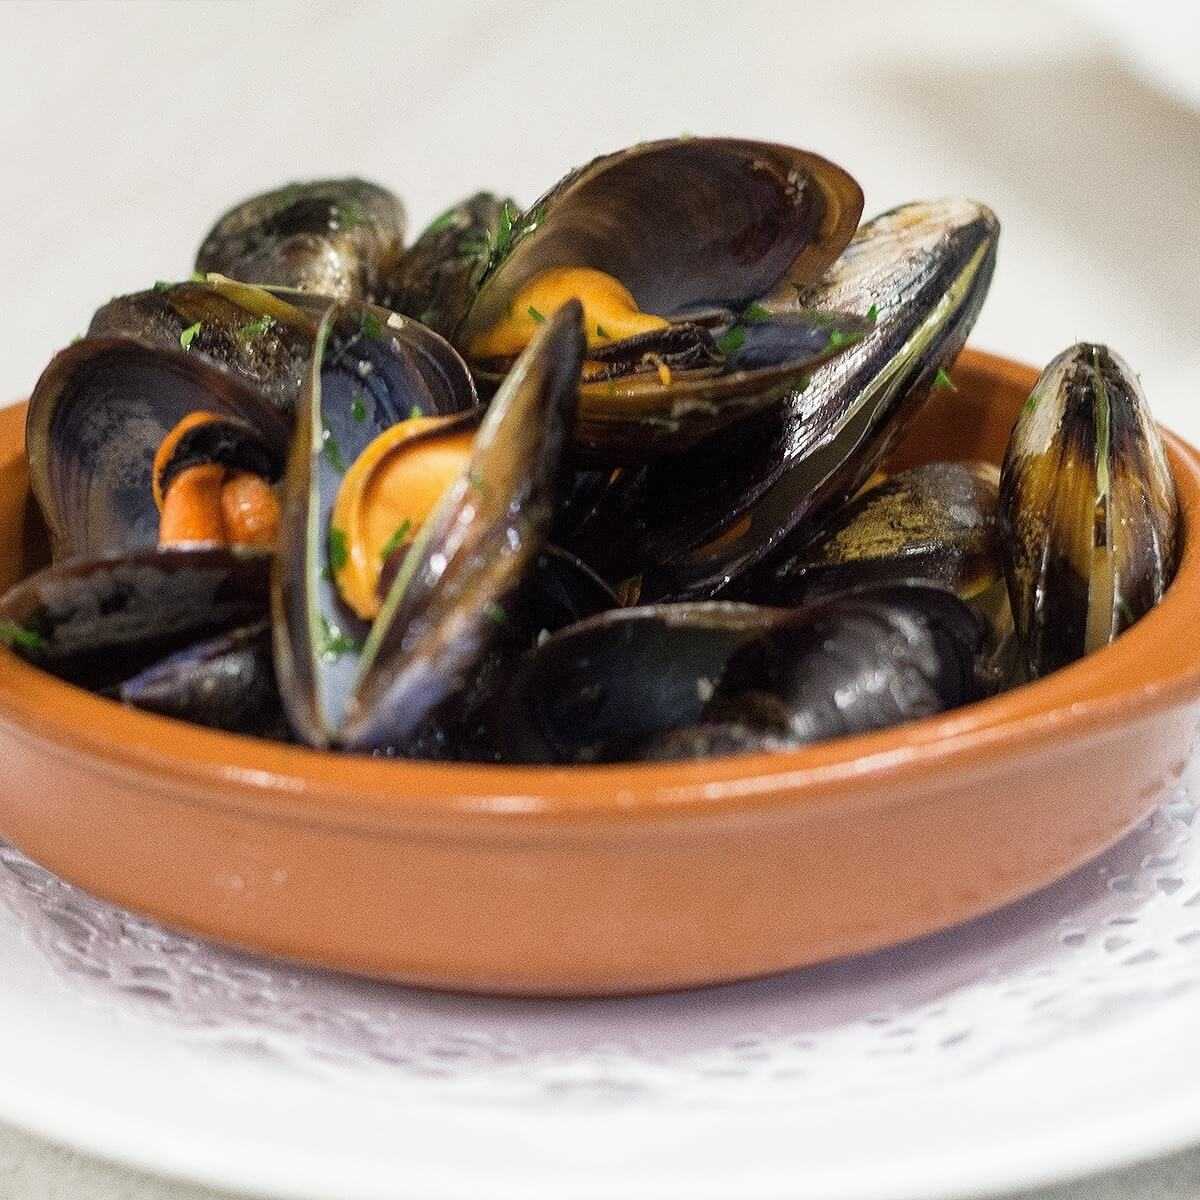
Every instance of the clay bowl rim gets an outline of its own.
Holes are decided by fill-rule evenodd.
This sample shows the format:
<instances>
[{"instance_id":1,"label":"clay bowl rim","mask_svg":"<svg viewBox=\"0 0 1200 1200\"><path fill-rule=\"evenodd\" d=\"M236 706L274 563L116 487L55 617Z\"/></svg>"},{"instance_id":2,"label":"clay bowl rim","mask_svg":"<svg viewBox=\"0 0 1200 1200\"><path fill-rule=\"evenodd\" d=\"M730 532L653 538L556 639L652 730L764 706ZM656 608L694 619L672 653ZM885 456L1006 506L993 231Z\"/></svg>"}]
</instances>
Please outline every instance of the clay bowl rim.
<instances>
[{"instance_id":1,"label":"clay bowl rim","mask_svg":"<svg viewBox=\"0 0 1200 1200\"><path fill-rule=\"evenodd\" d=\"M1101 739L1114 728L1138 722L1200 695L1200 662L1172 655L1187 637L1200 597L1200 540L1191 535L1200 525L1200 452L1167 430L1163 431L1180 498L1182 549L1176 577L1160 604L1108 647L1044 679L958 710L876 733L844 738L793 751L684 763L538 767L381 760L312 750L218 732L124 707L54 678L0 646L0 728L48 753L91 760L94 769L171 790L177 799L320 827L353 827L384 833L421 826L460 838L487 830L532 834L543 827L598 829L667 821L680 829L683 818L764 815L882 803L900 804L925 791L940 791L983 773L999 773L1063 740ZM968 349L960 360L960 371L1031 390L1037 369L1003 357ZM7 463L23 453L23 404L0 413L0 454Z\"/></svg>"}]
</instances>

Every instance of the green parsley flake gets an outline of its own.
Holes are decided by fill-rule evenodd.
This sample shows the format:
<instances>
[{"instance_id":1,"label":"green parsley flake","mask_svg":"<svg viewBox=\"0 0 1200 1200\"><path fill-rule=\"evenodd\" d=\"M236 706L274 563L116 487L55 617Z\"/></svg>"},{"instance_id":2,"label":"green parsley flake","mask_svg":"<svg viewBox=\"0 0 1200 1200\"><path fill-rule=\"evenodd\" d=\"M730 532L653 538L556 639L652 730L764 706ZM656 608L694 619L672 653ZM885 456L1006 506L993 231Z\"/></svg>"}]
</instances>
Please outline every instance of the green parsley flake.
<instances>
[{"instance_id":1,"label":"green parsley flake","mask_svg":"<svg viewBox=\"0 0 1200 1200\"><path fill-rule=\"evenodd\" d=\"M432 221L423 233L422 237L440 232L455 225L458 221L459 209L455 207L447 210Z\"/></svg>"},{"instance_id":2,"label":"green parsley flake","mask_svg":"<svg viewBox=\"0 0 1200 1200\"><path fill-rule=\"evenodd\" d=\"M751 303L743 312L740 318L743 323L750 324L756 324L771 320L771 314L766 308L759 304L755 303Z\"/></svg>"},{"instance_id":3,"label":"green parsley flake","mask_svg":"<svg viewBox=\"0 0 1200 1200\"><path fill-rule=\"evenodd\" d=\"M539 310L532 306L529 306L527 311L531 319L536 323L540 324L545 322L546 318Z\"/></svg>"},{"instance_id":4,"label":"green parsley flake","mask_svg":"<svg viewBox=\"0 0 1200 1200\"><path fill-rule=\"evenodd\" d=\"M363 335L371 339L380 339L383 335L383 326L379 318L371 311L364 309L361 318L360 329Z\"/></svg>"},{"instance_id":5,"label":"green parsley flake","mask_svg":"<svg viewBox=\"0 0 1200 1200\"><path fill-rule=\"evenodd\" d=\"M610 335L605 330L601 324L597 324L596 331L597 336L601 338L608 339Z\"/></svg>"},{"instance_id":6,"label":"green parsley flake","mask_svg":"<svg viewBox=\"0 0 1200 1200\"><path fill-rule=\"evenodd\" d=\"M26 628L10 620L0 618L0 643L10 647L27 650L39 650L45 647L46 643L45 639L37 632Z\"/></svg>"},{"instance_id":7,"label":"green parsley flake","mask_svg":"<svg viewBox=\"0 0 1200 1200\"><path fill-rule=\"evenodd\" d=\"M944 368L939 368L937 372L932 386L934 389L943 390L958 391L957 387L953 382L950 376Z\"/></svg>"},{"instance_id":8,"label":"green parsley flake","mask_svg":"<svg viewBox=\"0 0 1200 1200\"><path fill-rule=\"evenodd\" d=\"M345 532L339 528L331 527L329 532L328 545L328 552L330 567L334 573L341 572L348 562L348 545Z\"/></svg>"},{"instance_id":9,"label":"green parsley flake","mask_svg":"<svg viewBox=\"0 0 1200 1200\"><path fill-rule=\"evenodd\" d=\"M200 271L192 271L190 278L191 281L201 283L207 282L208 278L207 273Z\"/></svg>"},{"instance_id":10,"label":"green parsley flake","mask_svg":"<svg viewBox=\"0 0 1200 1200\"><path fill-rule=\"evenodd\" d=\"M410 409L409 420L415 420L420 418L424 415L419 405L414 403Z\"/></svg>"},{"instance_id":11,"label":"green parsley flake","mask_svg":"<svg viewBox=\"0 0 1200 1200\"><path fill-rule=\"evenodd\" d=\"M489 620L498 625L504 624L507 620L507 613L503 607L495 601L490 601L485 607L485 614Z\"/></svg>"},{"instance_id":12,"label":"green parsley flake","mask_svg":"<svg viewBox=\"0 0 1200 1200\"><path fill-rule=\"evenodd\" d=\"M335 203L333 216L336 228L343 230L351 229L365 221L365 216L362 206L355 200L349 199Z\"/></svg>"},{"instance_id":13,"label":"green parsley flake","mask_svg":"<svg viewBox=\"0 0 1200 1200\"><path fill-rule=\"evenodd\" d=\"M408 540L412 525L411 520L405 519L387 541L381 551L381 559L385 562Z\"/></svg>"},{"instance_id":14,"label":"green parsley flake","mask_svg":"<svg viewBox=\"0 0 1200 1200\"><path fill-rule=\"evenodd\" d=\"M153 290L160 293L169 290L175 286L172 282L160 280L154 283Z\"/></svg>"},{"instance_id":15,"label":"green parsley flake","mask_svg":"<svg viewBox=\"0 0 1200 1200\"><path fill-rule=\"evenodd\" d=\"M837 329L833 329L829 332L828 341L828 346L832 349L840 349L861 339L861 334L853 333L849 334Z\"/></svg>"},{"instance_id":16,"label":"green parsley flake","mask_svg":"<svg viewBox=\"0 0 1200 1200\"><path fill-rule=\"evenodd\" d=\"M351 410L354 420L361 423L366 420L367 414L362 391L359 391L355 393L352 403Z\"/></svg>"},{"instance_id":17,"label":"green parsley flake","mask_svg":"<svg viewBox=\"0 0 1200 1200\"><path fill-rule=\"evenodd\" d=\"M361 645L358 640L342 633L338 626L331 623L325 616L321 614L321 640L319 652L323 660L328 662L335 661L347 653L357 653L361 651Z\"/></svg>"},{"instance_id":18,"label":"green parsley flake","mask_svg":"<svg viewBox=\"0 0 1200 1200\"><path fill-rule=\"evenodd\" d=\"M746 337L745 329L738 325L733 325L716 343L716 348L723 355L727 357L737 352L744 345Z\"/></svg>"},{"instance_id":19,"label":"green parsley flake","mask_svg":"<svg viewBox=\"0 0 1200 1200\"><path fill-rule=\"evenodd\" d=\"M331 466L341 474L345 474L346 466L340 448L331 430L327 426L323 428L323 451Z\"/></svg>"},{"instance_id":20,"label":"green parsley flake","mask_svg":"<svg viewBox=\"0 0 1200 1200\"><path fill-rule=\"evenodd\" d=\"M192 343L201 330L203 324L199 321L184 329L180 334L179 339L181 347L185 350L189 350Z\"/></svg>"},{"instance_id":21,"label":"green parsley flake","mask_svg":"<svg viewBox=\"0 0 1200 1200\"><path fill-rule=\"evenodd\" d=\"M1022 410L1022 414L1029 413L1035 409L1040 401L1040 396L1035 390L1027 399L1024 404Z\"/></svg>"},{"instance_id":22,"label":"green parsley flake","mask_svg":"<svg viewBox=\"0 0 1200 1200\"><path fill-rule=\"evenodd\" d=\"M264 314L255 320L242 325L237 331L239 338L248 341L259 337L267 333L274 323L272 316Z\"/></svg>"},{"instance_id":23,"label":"green parsley flake","mask_svg":"<svg viewBox=\"0 0 1200 1200\"><path fill-rule=\"evenodd\" d=\"M873 324L877 321L878 313L878 305L873 303L868 310L866 315L866 319Z\"/></svg>"}]
</instances>

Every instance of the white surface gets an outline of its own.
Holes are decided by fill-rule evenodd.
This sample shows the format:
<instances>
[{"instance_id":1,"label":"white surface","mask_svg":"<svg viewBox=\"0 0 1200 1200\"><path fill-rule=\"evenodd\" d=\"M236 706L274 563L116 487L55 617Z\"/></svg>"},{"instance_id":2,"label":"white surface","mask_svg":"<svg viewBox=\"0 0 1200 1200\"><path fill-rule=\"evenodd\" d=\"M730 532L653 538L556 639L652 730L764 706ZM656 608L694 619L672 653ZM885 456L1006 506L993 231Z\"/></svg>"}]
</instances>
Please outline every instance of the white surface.
<instances>
[{"instance_id":1,"label":"white surface","mask_svg":"<svg viewBox=\"0 0 1200 1200\"><path fill-rule=\"evenodd\" d=\"M0 397L26 394L53 349L83 329L93 308L110 295L186 273L204 228L232 199L291 178L356 171L393 186L407 199L414 229L456 197L488 185L529 201L569 166L631 141L688 131L741 133L795 142L837 157L864 183L868 214L907 199L962 191L990 202L1004 223L999 270L974 342L1040 362L1079 337L1110 341L1140 370L1158 416L1199 437L1200 118L1141 48L1127 57L1078 10L1039 4L658 4L530 3L386 5L337 2L312 6L0 3L0 296ZM302 1069L283 1088L269 1038L259 1061L212 1046L206 1058L170 1023L136 1012L114 1023L115 991L46 972L47 956L9 927L0 928L0 1092L9 1113L86 1145L205 1174L251 1163L259 1180L311 1179L361 1150L351 1133L401 1150L408 1189L363 1159L325 1193L408 1195L533 1195L534 1177L499 1178L499 1166L538 1161L543 1181L568 1160L575 1195L751 1194L716 1172L696 1179L748 1114L704 1109L710 1098L739 1092L719 1063L696 1081L664 1144L649 1119L605 1103L583 1115L569 1087L550 1111L456 1106L450 1142L435 1077L402 1102L378 1081L329 1093ZM859 1005L902 993L905 981L949 995L987 996L989 943L966 955L941 941L903 961L904 978L858 966L845 992L830 972L639 1010L641 1051L676 1062L689 1048L724 1049L752 1074L764 1021L789 1029L846 1006L859 1082L885 1081L883 1100L854 1099L855 1127L881 1139L863 1176L863 1135L847 1148L829 1092L816 1104L798 1076L765 1112L776 1141L764 1140L762 1112L748 1123L760 1182L773 1177L790 1194L848 1195L874 1178L878 1195L1009 1184L1198 1136L1194 997L1170 1004L1171 971L1194 969L1189 942L1116 976L1143 1000L1083 1040L1090 1023L1068 1005L1034 1057L930 1081L904 1076L904 1061L931 1062L925 1051L867 1056L884 1032ZM166 1197L190 1193L79 1159L8 1131L0 1136L0 1197ZM1069 947L1058 924L1092 899L1057 892L1066 909L1027 904L998 926L1024 953L1097 956L1094 972L1120 966L1119 927ZM471 1025L493 1027L510 1012L355 988L356 1011L442 1035L469 1010ZM1200 1196L1194 1156L1108 1182L1123 1195ZM582 1006L553 1028L582 1045L622 1031L625 1023ZM1146 22L1172 31L1173 61L1197 67L1200 51L1166 5L1133 6ZM1002 1006L981 1028L1001 1039L1032 1027ZM789 1165L785 1145L823 1152L824 1176ZM1154 886L1146 902L1160 916L1187 899ZM544 1080L542 1061L505 1075L505 1088ZM618 1145L630 1166L619 1180L607 1173ZM518 1024L537 1045L544 1013ZM927 994L900 1000L938 1008Z\"/></svg>"}]
</instances>

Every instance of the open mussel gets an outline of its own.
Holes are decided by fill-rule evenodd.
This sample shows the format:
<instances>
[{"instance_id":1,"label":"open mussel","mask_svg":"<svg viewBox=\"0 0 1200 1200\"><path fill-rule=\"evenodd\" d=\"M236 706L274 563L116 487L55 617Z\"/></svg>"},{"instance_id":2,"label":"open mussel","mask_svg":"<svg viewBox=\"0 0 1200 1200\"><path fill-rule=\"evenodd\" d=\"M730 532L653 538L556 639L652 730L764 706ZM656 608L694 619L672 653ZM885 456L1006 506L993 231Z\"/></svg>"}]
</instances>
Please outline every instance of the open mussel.
<instances>
[{"instance_id":1,"label":"open mussel","mask_svg":"<svg viewBox=\"0 0 1200 1200\"><path fill-rule=\"evenodd\" d=\"M402 251L405 226L404 208L396 197L378 185L358 179L338 179L292 184L245 200L223 215L205 237L196 258L197 272L213 272L246 282L289 287L343 301L379 299Z\"/></svg>"},{"instance_id":2,"label":"open mussel","mask_svg":"<svg viewBox=\"0 0 1200 1200\"><path fill-rule=\"evenodd\" d=\"M1109 643L1158 602L1173 576L1176 561L1178 512L1174 483L1161 440L1136 374L1118 355L1103 345L1080 343L1059 354L1042 373L1013 430L1001 473L1001 511L1005 527L1006 569L1015 624L1029 675L1039 677Z\"/></svg>"},{"instance_id":3,"label":"open mussel","mask_svg":"<svg viewBox=\"0 0 1200 1200\"><path fill-rule=\"evenodd\" d=\"M850 310L872 320L871 333L813 372L807 388L793 392L781 407L689 452L622 475L576 535L573 545L609 575L645 574L643 595L654 600L712 595L780 548L793 535L800 543L812 535L812 522L852 496L870 477L961 348L986 295L996 256L999 223L987 207L965 199L908 204L867 222L820 282L781 292L762 303L764 311Z\"/></svg>"},{"instance_id":4,"label":"open mussel","mask_svg":"<svg viewBox=\"0 0 1200 1200\"><path fill-rule=\"evenodd\" d=\"M493 387L544 320L571 297L582 302L588 344L575 440L601 462L639 461L684 449L799 387L808 371L864 333L862 320L838 312L767 312L756 302L767 293L814 281L849 241L861 212L861 190L840 167L807 152L760 142L696 138L643 144L598 159L566 177L518 219L505 219L493 241L472 302L452 338L485 384Z\"/></svg>"},{"instance_id":5,"label":"open mussel","mask_svg":"<svg viewBox=\"0 0 1200 1200\"><path fill-rule=\"evenodd\" d=\"M159 544L165 503L180 519L174 541L241 542L233 527L252 530L247 544L267 545L275 518L270 485L281 472L286 456L290 419L248 383L177 346L171 349L132 337L109 335L84 338L54 357L34 389L27 416L26 443L32 487L50 531L54 558L95 557Z\"/></svg>"},{"instance_id":6,"label":"open mussel","mask_svg":"<svg viewBox=\"0 0 1200 1200\"><path fill-rule=\"evenodd\" d=\"M549 320L504 382L479 427L470 378L457 354L427 329L428 372L410 381L411 413L393 413L380 430L373 407L360 422L356 407L358 390L373 377L352 368L356 359L335 311L322 325L285 484L284 524L273 599L277 669L292 725L311 744L359 747L394 746L412 734L443 701L460 691L508 618L507 606L521 589L549 529L574 403L583 348L579 306L571 303Z\"/></svg>"},{"instance_id":7,"label":"open mussel","mask_svg":"<svg viewBox=\"0 0 1200 1200\"><path fill-rule=\"evenodd\" d=\"M160 282L143 291L114 298L94 313L87 336L126 335L169 350L182 349L235 375L254 388L280 410L291 413L302 385L323 305L298 292L249 285L214 275L209 279L196 279L179 283Z\"/></svg>"},{"instance_id":8,"label":"open mussel","mask_svg":"<svg viewBox=\"0 0 1200 1200\"><path fill-rule=\"evenodd\" d=\"M977 671L985 635L983 620L949 591L922 585L888 585L840 594L796 611L738 649L729 660L698 721L660 733L636 748L635 757L654 760L709 757L719 753L741 753L792 748L827 739L877 730L951 709L977 698L981 693Z\"/></svg>"}]
</instances>

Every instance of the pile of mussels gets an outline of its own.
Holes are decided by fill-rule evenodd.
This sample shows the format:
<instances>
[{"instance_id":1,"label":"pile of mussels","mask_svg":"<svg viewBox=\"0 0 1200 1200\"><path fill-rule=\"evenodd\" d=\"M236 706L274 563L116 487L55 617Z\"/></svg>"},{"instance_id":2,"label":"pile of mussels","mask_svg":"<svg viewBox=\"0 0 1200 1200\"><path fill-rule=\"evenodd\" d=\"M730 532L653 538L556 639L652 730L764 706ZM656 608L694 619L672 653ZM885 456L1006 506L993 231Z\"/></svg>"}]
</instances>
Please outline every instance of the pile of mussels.
<instances>
[{"instance_id":1,"label":"pile of mussels","mask_svg":"<svg viewBox=\"0 0 1200 1200\"><path fill-rule=\"evenodd\" d=\"M1173 574L1177 513L1172 477L1135 374L1103 345L1075 345L1049 364L1015 425L1002 472L983 462L937 462L885 477L878 468L930 391L943 385L981 307L994 267L999 224L986 206L963 199L910 203L861 224L862 190L838 165L791 147L738 140L687 138L626 148L570 173L527 210L483 192L444 212L406 250L402 204L384 188L355 179L292 185L241 203L205 236L192 278L111 300L43 372L28 409L27 448L33 488L49 531L52 563L0 599L0 638L41 668L129 704L227 730L396 756L527 762L669 759L783 748L929 715L1039 676L1107 643L1158 601Z\"/></svg>"}]
</instances>

